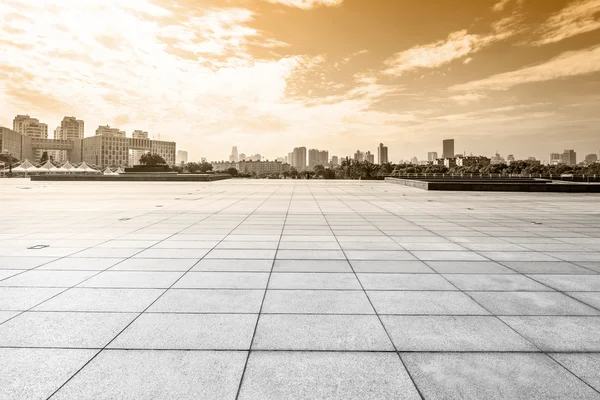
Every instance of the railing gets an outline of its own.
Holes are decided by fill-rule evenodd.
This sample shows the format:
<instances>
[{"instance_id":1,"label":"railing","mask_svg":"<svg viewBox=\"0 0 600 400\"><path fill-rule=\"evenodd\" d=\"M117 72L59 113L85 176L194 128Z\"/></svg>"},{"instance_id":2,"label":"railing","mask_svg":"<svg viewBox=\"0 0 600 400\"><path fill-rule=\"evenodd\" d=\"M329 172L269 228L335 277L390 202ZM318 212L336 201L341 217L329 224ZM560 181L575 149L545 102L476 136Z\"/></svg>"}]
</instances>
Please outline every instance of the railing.
<instances>
[{"instance_id":1,"label":"railing","mask_svg":"<svg viewBox=\"0 0 600 400\"><path fill-rule=\"evenodd\" d=\"M531 174L527 174L477 173L402 173L394 172L390 174L383 174L380 176L387 177L412 178L482 178L489 179L512 178L546 179L553 180L577 181L579 182L586 181L593 182L600 181L600 175L577 175Z\"/></svg>"}]
</instances>

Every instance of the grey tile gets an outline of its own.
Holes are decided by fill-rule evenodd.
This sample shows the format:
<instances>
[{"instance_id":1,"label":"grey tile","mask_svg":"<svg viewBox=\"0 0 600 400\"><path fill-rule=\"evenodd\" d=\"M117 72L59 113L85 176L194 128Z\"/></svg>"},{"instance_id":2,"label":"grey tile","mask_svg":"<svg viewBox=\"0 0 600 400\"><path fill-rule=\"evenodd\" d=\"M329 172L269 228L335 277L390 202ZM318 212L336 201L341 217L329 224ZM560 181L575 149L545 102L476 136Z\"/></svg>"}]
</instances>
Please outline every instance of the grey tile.
<instances>
[{"instance_id":1,"label":"grey tile","mask_svg":"<svg viewBox=\"0 0 600 400\"><path fill-rule=\"evenodd\" d=\"M192 350L196 349L217 350L249 350L258 315L246 314L162 314L145 313L138 318L110 344L109 348L128 349L161 349Z\"/></svg>"},{"instance_id":2,"label":"grey tile","mask_svg":"<svg viewBox=\"0 0 600 400\"><path fill-rule=\"evenodd\" d=\"M470 296L495 315L598 315L600 312L590 307L559 292L470 292Z\"/></svg>"},{"instance_id":3,"label":"grey tile","mask_svg":"<svg viewBox=\"0 0 600 400\"><path fill-rule=\"evenodd\" d=\"M392 316L386 315L381 318L398 351L536 351L535 347L496 318L491 316Z\"/></svg>"},{"instance_id":4,"label":"grey tile","mask_svg":"<svg viewBox=\"0 0 600 400\"><path fill-rule=\"evenodd\" d=\"M559 258L553 257L547 254L530 251L516 252L501 251L495 252L479 251L481 255L494 261L529 261L548 262L559 261Z\"/></svg>"},{"instance_id":5,"label":"grey tile","mask_svg":"<svg viewBox=\"0 0 600 400\"><path fill-rule=\"evenodd\" d=\"M598 391L600 391L600 374L597 373L600 371L600 353L577 353L565 354L558 353L556 354L550 354L551 357L589 385Z\"/></svg>"},{"instance_id":6,"label":"grey tile","mask_svg":"<svg viewBox=\"0 0 600 400\"><path fill-rule=\"evenodd\" d=\"M361 290L361 287L355 275L351 273L289 273L272 273L269 285L269 289L329 289L352 290Z\"/></svg>"},{"instance_id":7,"label":"grey tile","mask_svg":"<svg viewBox=\"0 0 600 400\"><path fill-rule=\"evenodd\" d=\"M108 350L102 352L87 366L61 389L54 398L61 399L175 399L191 398L234 400L246 359L246 352L208 351L142 351Z\"/></svg>"},{"instance_id":8,"label":"grey tile","mask_svg":"<svg viewBox=\"0 0 600 400\"><path fill-rule=\"evenodd\" d=\"M561 261L555 262L532 262L522 261L520 262L503 262L503 265L519 273L528 274L590 274L594 272L587 269L583 268L571 263Z\"/></svg>"},{"instance_id":9,"label":"grey tile","mask_svg":"<svg viewBox=\"0 0 600 400\"><path fill-rule=\"evenodd\" d=\"M375 314L364 292L360 291L338 291L316 290L268 290L265 298L262 313L288 313L311 314Z\"/></svg>"},{"instance_id":10,"label":"grey tile","mask_svg":"<svg viewBox=\"0 0 600 400\"><path fill-rule=\"evenodd\" d=\"M276 250L243 250L221 249L213 249L204 257L207 259L262 259L271 260L275 258Z\"/></svg>"},{"instance_id":11,"label":"grey tile","mask_svg":"<svg viewBox=\"0 0 600 400\"><path fill-rule=\"evenodd\" d=\"M155 271L151 272L145 271L105 271L82 283L79 287L115 288L169 288L179 277L183 275L183 272L159 272Z\"/></svg>"},{"instance_id":12,"label":"grey tile","mask_svg":"<svg viewBox=\"0 0 600 400\"><path fill-rule=\"evenodd\" d=\"M242 272L270 272L273 265L273 261L269 259L262 260L258 259L235 259L231 260L207 259L203 259L196 264L192 269L191 272L202 271L219 271Z\"/></svg>"},{"instance_id":13,"label":"grey tile","mask_svg":"<svg viewBox=\"0 0 600 400\"><path fill-rule=\"evenodd\" d=\"M170 259L195 259L196 261L205 256L211 249L157 249L153 248L144 250L138 253L133 256L135 258L144 258L155 259L159 258Z\"/></svg>"},{"instance_id":14,"label":"grey tile","mask_svg":"<svg viewBox=\"0 0 600 400\"><path fill-rule=\"evenodd\" d=\"M398 261L400 260L392 261L364 261L352 260L350 263L355 272L374 273L434 273L434 271L421 261Z\"/></svg>"},{"instance_id":15,"label":"grey tile","mask_svg":"<svg viewBox=\"0 0 600 400\"><path fill-rule=\"evenodd\" d=\"M359 250L346 250L345 254L349 260L397 260L401 261L410 260L416 260L416 258L410 253L406 251L393 251L377 250L373 251Z\"/></svg>"},{"instance_id":16,"label":"grey tile","mask_svg":"<svg viewBox=\"0 0 600 400\"><path fill-rule=\"evenodd\" d=\"M12 348L0 348L0 398L5 399L19 400L46 399L84 365L96 352L95 350Z\"/></svg>"},{"instance_id":17,"label":"grey tile","mask_svg":"<svg viewBox=\"0 0 600 400\"><path fill-rule=\"evenodd\" d=\"M402 358L416 384L426 399L470 399L474 400L485 399L517 399L521 400L538 399L598 399L598 394L544 354L494 353L401 353Z\"/></svg>"},{"instance_id":18,"label":"grey tile","mask_svg":"<svg viewBox=\"0 0 600 400\"><path fill-rule=\"evenodd\" d=\"M39 266L50 262L57 259L54 257L0 257L0 269L28 269L35 268Z\"/></svg>"},{"instance_id":19,"label":"grey tile","mask_svg":"<svg viewBox=\"0 0 600 400\"><path fill-rule=\"evenodd\" d=\"M198 259L191 259L179 258L171 259L165 258L161 259L151 258L132 258L123 261L109 269L112 271L122 270L139 271L187 271L195 265L198 261Z\"/></svg>"},{"instance_id":20,"label":"grey tile","mask_svg":"<svg viewBox=\"0 0 600 400\"><path fill-rule=\"evenodd\" d=\"M125 259L115 258L74 258L71 257L55 260L36 269L40 270L94 270L98 271L107 269L120 262Z\"/></svg>"},{"instance_id":21,"label":"grey tile","mask_svg":"<svg viewBox=\"0 0 600 400\"><path fill-rule=\"evenodd\" d=\"M444 277L461 290L472 291L553 291L553 289L543 285L523 275L493 274L478 275L470 274L444 274Z\"/></svg>"},{"instance_id":22,"label":"grey tile","mask_svg":"<svg viewBox=\"0 0 600 400\"><path fill-rule=\"evenodd\" d=\"M556 352L561 351L569 351L573 352L584 351L589 351L600 352L600 335L598 335L600 328L600 317L586 316L529 316L525 317L509 316L499 317L518 332L544 351Z\"/></svg>"},{"instance_id":23,"label":"grey tile","mask_svg":"<svg viewBox=\"0 0 600 400\"><path fill-rule=\"evenodd\" d=\"M487 259L476 253L468 251L413 251L412 253L419 259L423 261L487 261Z\"/></svg>"},{"instance_id":24,"label":"grey tile","mask_svg":"<svg viewBox=\"0 0 600 400\"><path fill-rule=\"evenodd\" d=\"M489 261L428 261L427 264L438 273L445 274L458 274L462 273L473 274L512 274L514 272L498 263Z\"/></svg>"},{"instance_id":25,"label":"grey tile","mask_svg":"<svg viewBox=\"0 0 600 400\"><path fill-rule=\"evenodd\" d=\"M346 258L341 250L279 250L277 253L277 260L345 260Z\"/></svg>"},{"instance_id":26,"label":"grey tile","mask_svg":"<svg viewBox=\"0 0 600 400\"><path fill-rule=\"evenodd\" d=\"M213 290L191 289L170 289L160 299L149 308L148 312L171 312L194 313L258 313L263 299L264 290Z\"/></svg>"},{"instance_id":27,"label":"grey tile","mask_svg":"<svg viewBox=\"0 0 600 400\"><path fill-rule=\"evenodd\" d=\"M394 351L393 347L377 316L353 315L267 315L260 316L252 350L332 350L355 351Z\"/></svg>"},{"instance_id":28,"label":"grey tile","mask_svg":"<svg viewBox=\"0 0 600 400\"><path fill-rule=\"evenodd\" d=\"M577 299L582 302L587 304L599 310L600 310L600 292L568 292L567 294Z\"/></svg>"},{"instance_id":29,"label":"grey tile","mask_svg":"<svg viewBox=\"0 0 600 400\"><path fill-rule=\"evenodd\" d=\"M174 286L174 288L198 288L203 289L207 288L228 289L265 289L269 278L269 273L263 272L254 273L244 272L189 272L182 277Z\"/></svg>"},{"instance_id":30,"label":"grey tile","mask_svg":"<svg viewBox=\"0 0 600 400\"><path fill-rule=\"evenodd\" d=\"M548 286L561 291L571 291L575 292L580 291L600 291L600 275L533 275L532 278Z\"/></svg>"},{"instance_id":31,"label":"grey tile","mask_svg":"<svg viewBox=\"0 0 600 400\"><path fill-rule=\"evenodd\" d=\"M365 290L444 290L448 291L457 290L454 286L441 276L434 274L386 274L380 273L376 274L360 273L357 275Z\"/></svg>"},{"instance_id":32,"label":"grey tile","mask_svg":"<svg viewBox=\"0 0 600 400\"><path fill-rule=\"evenodd\" d=\"M275 260L273 271L276 272L352 272L350 265L346 260L279 260Z\"/></svg>"},{"instance_id":33,"label":"grey tile","mask_svg":"<svg viewBox=\"0 0 600 400\"><path fill-rule=\"evenodd\" d=\"M369 291L367 293L374 307L378 314L434 315L489 315L487 311L465 294L456 291L452 292L446 291Z\"/></svg>"},{"instance_id":34,"label":"grey tile","mask_svg":"<svg viewBox=\"0 0 600 400\"><path fill-rule=\"evenodd\" d=\"M52 347L83 348L100 348L104 346L118 334L138 314L120 313L87 313L65 312L26 312L0 325L0 342L3 346L16 347Z\"/></svg>"},{"instance_id":35,"label":"grey tile","mask_svg":"<svg viewBox=\"0 0 600 400\"><path fill-rule=\"evenodd\" d=\"M0 287L0 310L20 310L24 311L56 295L66 289L60 288L35 288L13 287Z\"/></svg>"},{"instance_id":36,"label":"grey tile","mask_svg":"<svg viewBox=\"0 0 600 400\"><path fill-rule=\"evenodd\" d=\"M0 311L0 324L15 316L19 314L19 312L17 311Z\"/></svg>"},{"instance_id":37,"label":"grey tile","mask_svg":"<svg viewBox=\"0 0 600 400\"><path fill-rule=\"evenodd\" d=\"M397 355L392 353L356 353L346 352L342 353L304 352L252 352L248 361L248 365L239 396L239 400L254 399L326 399L331 400L340 399L420 399L419 395Z\"/></svg>"},{"instance_id":38,"label":"grey tile","mask_svg":"<svg viewBox=\"0 0 600 400\"><path fill-rule=\"evenodd\" d=\"M72 288L49 300L34 308L35 311L70 311L103 312L141 312L160 296L164 291L164 289L113 289L91 288Z\"/></svg>"},{"instance_id":39,"label":"grey tile","mask_svg":"<svg viewBox=\"0 0 600 400\"><path fill-rule=\"evenodd\" d=\"M24 273L24 271L22 270L8 270L10 269L2 270L0 268L0 284L1 282L1 281L10 277L15 276L15 275Z\"/></svg>"},{"instance_id":40,"label":"grey tile","mask_svg":"<svg viewBox=\"0 0 600 400\"><path fill-rule=\"evenodd\" d=\"M0 282L0 286L23 287L70 287L76 285L97 273L94 271L51 271L31 270L4 280Z\"/></svg>"}]
</instances>

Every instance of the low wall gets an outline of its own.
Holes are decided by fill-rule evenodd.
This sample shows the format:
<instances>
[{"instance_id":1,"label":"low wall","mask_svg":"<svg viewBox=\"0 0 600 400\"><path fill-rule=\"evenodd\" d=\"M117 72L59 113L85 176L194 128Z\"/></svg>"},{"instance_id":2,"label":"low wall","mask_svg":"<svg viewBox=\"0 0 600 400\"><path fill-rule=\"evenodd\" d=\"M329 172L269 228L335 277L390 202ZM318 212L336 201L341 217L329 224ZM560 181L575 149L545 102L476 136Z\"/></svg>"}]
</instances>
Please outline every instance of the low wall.
<instances>
[{"instance_id":1,"label":"low wall","mask_svg":"<svg viewBox=\"0 0 600 400\"><path fill-rule=\"evenodd\" d=\"M231 175L227 174L165 174L136 173L132 174L112 175L39 175L30 177L32 181L87 181L102 182L106 181L115 182L135 181L142 182L197 182L215 181L227 179L231 179Z\"/></svg>"},{"instance_id":2,"label":"low wall","mask_svg":"<svg viewBox=\"0 0 600 400\"><path fill-rule=\"evenodd\" d=\"M478 180L472 182L458 181L450 179L446 181L439 179L427 182L420 180L403 179L387 177L386 182L427 190L436 191L491 191L514 192L542 192L565 193L600 193L600 184L572 183L554 183L551 181L542 180L532 181L519 181L511 182L504 179L496 181L493 178L487 181Z\"/></svg>"}]
</instances>

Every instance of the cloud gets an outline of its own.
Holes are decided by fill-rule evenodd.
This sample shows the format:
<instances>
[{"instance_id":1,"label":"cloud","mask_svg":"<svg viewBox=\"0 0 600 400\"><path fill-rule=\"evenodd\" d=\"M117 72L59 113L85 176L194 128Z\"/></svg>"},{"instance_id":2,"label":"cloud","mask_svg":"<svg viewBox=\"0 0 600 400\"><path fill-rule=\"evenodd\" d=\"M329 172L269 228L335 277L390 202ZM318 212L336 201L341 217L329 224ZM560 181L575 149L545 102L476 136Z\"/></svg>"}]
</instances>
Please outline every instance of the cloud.
<instances>
[{"instance_id":1,"label":"cloud","mask_svg":"<svg viewBox=\"0 0 600 400\"><path fill-rule=\"evenodd\" d=\"M488 98L488 96L480 93L473 92L469 92L464 94L456 95L449 98L455 101L460 105L464 105L472 103L476 103L486 98Z\"/></svg>"},{"instance_id":2,"label":"cloud","mask_svg":"<svg viewBox=\"0 0 600 400\"><path fill-rule=\"evenodd\" d=\"M527 83L548 81L576 76L589 74L600 71L600 45L581 50L566 52L550 60L540 64L509 72L495 75L484 79L456 85L449 88L454 91L507 90L514 86Z\"/></svg>"},{"instance_id":3,"label":"cloud","mask_svg":"<svg viewBox=\"0 0 600 400\"><path fill-rule=\"evenodd\" d=\"M494 12L498 12L503 11L507 4L511 2L513 0L501 0L495 4L492 9Z\"/></svg>"},{"instance_id":4,"label":"cloud","mask_svg":"<svg viewBox=\"0 0 600 400\"><path fill-rule=\"evenodd\" d=\"M496 42L508 39L521 31L520 23L523 16L519 8L510 15L491 24L491 32L485 35L475 34L470 34L465 30L450 33L446 39L424 45L419 45L395 54L383 63L388 67L382 72L385 74L398 76L413 70L437 68L459 59L466 58L462 63L467 64L472 61L471 55Z\"/></svg>"},{"instance_id":5,"label":"cloud","mask_svg":"<svg viewBox=\"0 0 600 400\"><path fill-rule=\"evenodd\" d=\"M286 5L284 6L294 7L306 10L321 6L328 6L332 7L341 5L344 0L265 0L270 3L277 4Z\"/></svg>"},{"instance_id":6,"label":"cloud","mask_svg":"<svg viewBox=\"0 0 600 400\"><path fill-rule=\"evenodd\" d=\"M578 35L600 29L600 19L598 15L600 12L600 0L579 0L573 2L558 12L549 17L536 32L541 37L532 43L539 46L557 42Z\"/></svg>"}]
</instances>

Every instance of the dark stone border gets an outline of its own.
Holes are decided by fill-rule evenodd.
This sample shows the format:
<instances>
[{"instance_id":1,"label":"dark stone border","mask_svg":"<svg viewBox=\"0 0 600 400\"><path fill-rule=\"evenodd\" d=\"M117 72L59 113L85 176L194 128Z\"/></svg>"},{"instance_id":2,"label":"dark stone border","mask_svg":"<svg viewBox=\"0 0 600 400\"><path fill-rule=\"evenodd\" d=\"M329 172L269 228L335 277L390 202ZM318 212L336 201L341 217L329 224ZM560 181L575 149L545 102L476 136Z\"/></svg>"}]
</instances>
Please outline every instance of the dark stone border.
<instances>
[{"instance_id":1,"label":"dark stone border","mask_svg":"<svg viewBox=\"0 0 600 400\"><path fill-rule=\"evenodd\" d=\"M217 181L227 179L231 179L231 175L227 174L167 174L135 173L130 174L114 175L46 175L30 176L32 181L86 181L103 182L108 181L112 182L125 181L166 182L196 182Z\"/></svg>"},{"instance_id":2,"label":"dark stone border","mask_svg":"<svg viewBox=\"0 0 600 400\"><path fill-rule=\"evenodd\" d=\"M454 179L442 180L444 179L437 179L430 181L411 179L405 179L388 177L384 180L389 183L397 184L432 191L491 191L514 192L531 192L576 193L600 193L600 184L572 183L555 183L549 180L516 180L512 182L506 179L497 180L493 179L485 180L479 179L475 181L458 181Z\"/></svg>"}]
</instances>

